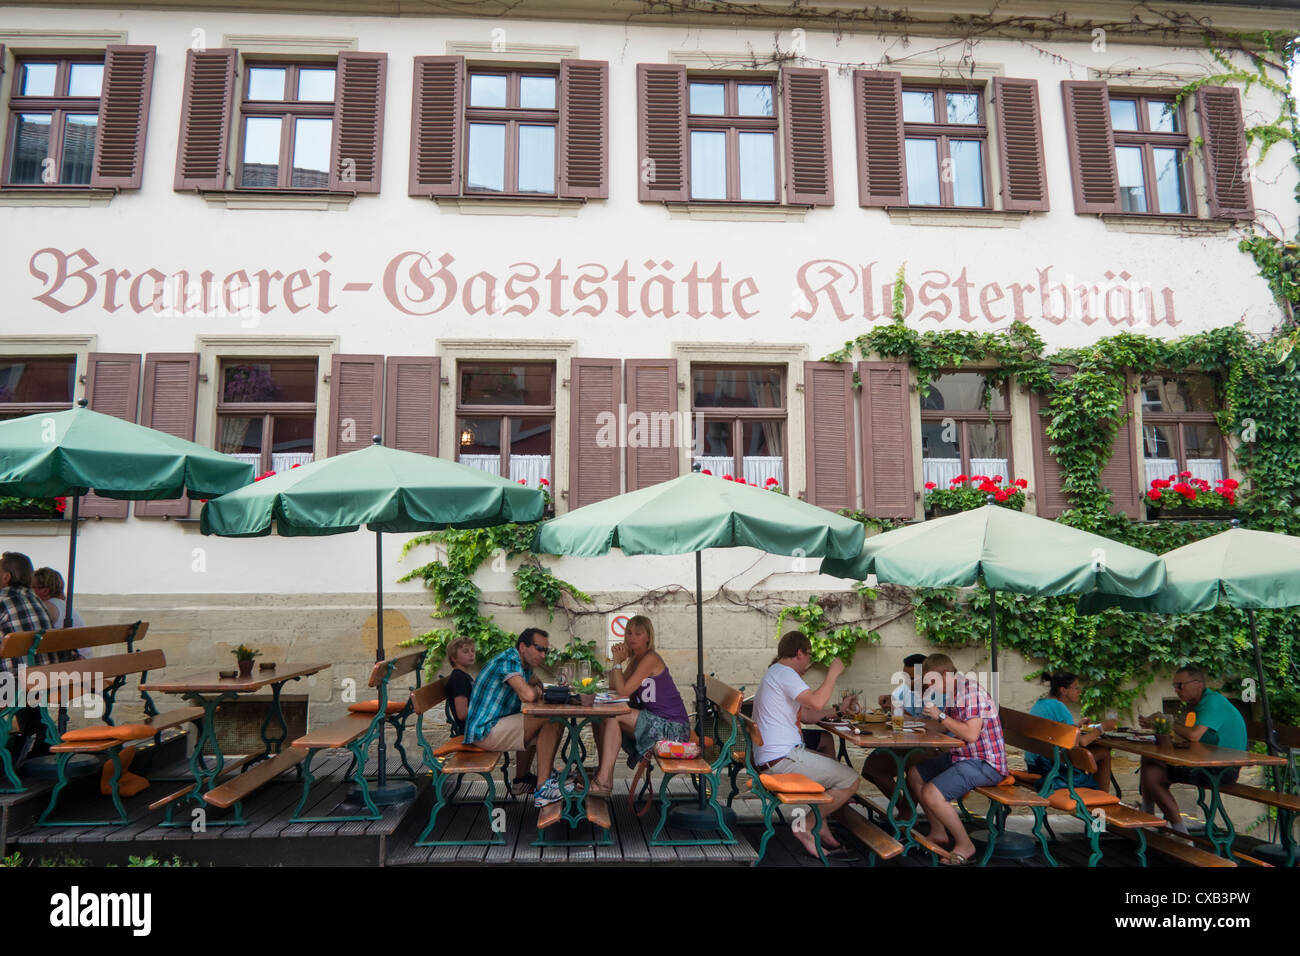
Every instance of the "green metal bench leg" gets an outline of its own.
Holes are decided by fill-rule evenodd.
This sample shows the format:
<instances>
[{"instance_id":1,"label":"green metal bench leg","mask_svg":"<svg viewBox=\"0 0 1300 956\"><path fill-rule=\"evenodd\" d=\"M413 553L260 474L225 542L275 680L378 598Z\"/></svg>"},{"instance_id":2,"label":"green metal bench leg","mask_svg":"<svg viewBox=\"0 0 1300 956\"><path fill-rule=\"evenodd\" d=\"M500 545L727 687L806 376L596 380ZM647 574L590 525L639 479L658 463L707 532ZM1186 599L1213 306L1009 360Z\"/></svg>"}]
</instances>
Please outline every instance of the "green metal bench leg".
<instances>
[{"instance_id":1,"label":"green metal bench leg","mask_svg":"<svg viewBox=\"0 0 1300 956\"><path fill-rule=\"evenodd\" d=\"M406 751L402 744L406 720L394 717L389 719L389 723L393 726L395 733L394 746L400 756L400 765L406 772L413 781L417 776L416 772L409 762Z\"/></svg>"},{"instance_id":2,"label":"green metal bench leg","mask_svg":"<svg viewBox=\"0 0 1300 956\"><path fill-rule=\"evenodd\" d=\"M300 764L303 789L299 802L290 818L290 822L297 822L306 804L312 786L314 782L314 776L309 769L317 751L309 749L305 760Z\"/></svg>"},{"instance_id":3,"label":"green metal bench leg","mask_svg":"<svg viewBox=\"0 0 1300 956\"><path fill-rule=\"evenodd\" d=\"M1295 867L1297 859L1297 846L1292 834L1294 815L1291 811L1279 810L1278 817L1279 839L1286 856L1284 865L1288 868Z\"/></svg>"},{"instance_id":4,"label":"green metal bench leg","mask_svg":"<svg viewBox=\"0 0 1300 956\"><path fill-rule=\"evenodd\" d=\"M991 800L986 816L986 849L980 860L979 864L982 868L987 865L993 854L996 842L1001 832L1006 818L1002 812L1003 808Z\"/></svg>"},{"instance_id":5,"label":"green metal bench leg","mask_svg":"<svg viewBox=\"0 0 1300 956\"><path fill-rule=\"evenodd\" d=\"M26 789L17 775L10 755L4 741L0 741L0 762L3 766L4 774L9 782L9 786L0 787L0 793L23 793ZM16 709L7 708L0 712L0 727L8 730L12 716L11 712L16 712Z\"/></svg>"},{"instance_id":6,"label":"green metal bench leg","mask_svg":"<svg viewBox=\"0 0 1300 956\"><path fill-rule=\"evenodd\" d=\"M1038 839L1045 858L1052 867L1057 867L1058 863L1051 855L1044 832L1045 827L1050 833L1050 827L1047 823L1047 817L1046 810L1041 807L1033 807L1032 811L1035 817L1035 824L1032 831L1034 836Z\"/></svg>"},{"instance_id":7,"label":"green metal bench leg","mask_svg":"<svg viewBox=\"0 0 1300 956\"><path fill-rule=\"evenodd\" d=\"M760 842L756 859L752 865L756 866L764 857L769 840L775 833L775 828L772 811L775 807L775 803L762 800L765 825L765 830Z\"/></svg>"},{"instance_id":8,"label":"green metal bench leg","mask_svg":"<svg viewBox=\"0 0 1300 956\"><path fill-rule=\"evenodd\" d=\"M815 826L813 833L814 841L818 856L824 866L829 866L829 862L825 855L822 845L820 834L823 824L823 819L819 805L815 804L811 806L814 812Z\"/></svg>"},{"instance_id":9,"label":"green metal bench leg","mask_svg":"<svg viewBox=\"0 0 1300 956\"><path fill-rule=\"evenodd\" d=\"M487 839L473 839L434 841L429 839L435 828L438 815L447 803L447 791L441 784L450 775L436 774L433 784L437 794L437 800L431 809L428 824L413 845L420 846L489 846L502 845L506 842L504 830L499 832L494 828L495 800L495 786L491 771L477 774L485 779L487 790L483 803L486 810L491 836ZM456 774L457 786L453 792L459 789L461 774Z\"/></svg>"},{"instance_id":10,"label":"green metal bench leg","mask_svg":"<svg viewBox=\"0 0 1300 956\"><path fill-rule=\"evenodd\" d=\"M1092 852L1089 859L1088 868L1095 868L1102 858L1103 854L1100 845L1100 831L1094 824L1090 817L1083 818L1085 829L1088 834L1089 842Z\"/></svg>"},{"instance_id":11,"label":"green metal bench leg","mask_svg":"<svg viewBox=\"0 0 1300 956\"><path fill-rule=\"evenodd\" d=\"M1145 828L1138 827L1137 830L1138 843L1137 854L1140 864L1140 866L1144 868L1148 866L1146 857L1147 841Z\"/></svg>"},{"instance_id":12,"label":"green metal bench leg","mask_svg":"<svg viewBox=\"0 0 1300 956\"><path fill-rule=\"evenodd\" d=\"M437 817L448 801L442 783L445 776L435 770L432 786L436 794L436 800L431 809L427 825L415 842L414 846L429 846L434 844L426 841L435 829Z\"/></svg>"},{"instance_id":13,"label":"green metal bench leg","mask_svg":"<svg viewBox=\"0 0 1300 956\"><path fill-rule=\"evenodd\" d=\"M739 794L738 777L739 772L743 769L743 765L733 761L730 766L728 771L729 775L730 791L727 801L728 810L732 808L734 798Z\"/></svg>"},{"instance_id":14,"label":"green metal bench leg","mask_svg":"<svg viewBox=\"0 0 1300 956\"><path fill-rule=\"evenodd\" d=\"M62 791L69 781L66 772L67 764L76 753L60 753L57 766L58 777L48 805L35 824L42 827L123 825L130 822L121 802L119 790L119 783L123 770L120 759L120 745L108 752L114 768L110 781L110 796L118 816L116 820L70 821L53 821L49 819L53 812Z\"/></svg>"},{"instance_id":15,"label":"green metal bench leg","mask_svg":"<svg viewBox=\"0 0 1300 956\"><path fill-rule=\"evenodd\" d=\"M666 825L668 812L671 806L671 796L668 789L670 781L674 775L666 773L662 775L659 798L660 808L660 817L656 828L649 843L656 846L659 838Z\"/></svg>"}]
</instances>

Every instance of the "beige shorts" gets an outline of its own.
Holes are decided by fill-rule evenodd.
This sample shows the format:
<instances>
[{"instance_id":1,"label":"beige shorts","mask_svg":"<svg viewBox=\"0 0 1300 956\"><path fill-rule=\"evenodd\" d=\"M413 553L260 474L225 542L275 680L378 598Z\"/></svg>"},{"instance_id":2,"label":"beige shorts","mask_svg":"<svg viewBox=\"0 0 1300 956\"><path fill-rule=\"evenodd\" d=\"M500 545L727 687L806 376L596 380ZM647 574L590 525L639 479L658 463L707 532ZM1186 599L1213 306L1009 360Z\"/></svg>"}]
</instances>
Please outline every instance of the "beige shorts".
<instances>
[{"instance_id":1,"label":"beige shorts","mask_svg":"<svg viewBox=\"0 0 1300 956\"><path fill-rule=\"evenodd\" d=\"M501 717L484 739L472 742L481 749L493 751L517 751L525 749L525 718L522 712Z\"/></svg>"},{"instance_id":2,"label":"beige shorts","mask_svg":"<svg viewBox=\"0 0 1300 956\"><path fill-rule=\"evenodd\" d=\"M768 769L767 773L800 773L819 783L828 790L856 789L859 781L859 772L843 763L807 749L801 746L794 749L785 757Z\"/></svg>"}]
</instances>

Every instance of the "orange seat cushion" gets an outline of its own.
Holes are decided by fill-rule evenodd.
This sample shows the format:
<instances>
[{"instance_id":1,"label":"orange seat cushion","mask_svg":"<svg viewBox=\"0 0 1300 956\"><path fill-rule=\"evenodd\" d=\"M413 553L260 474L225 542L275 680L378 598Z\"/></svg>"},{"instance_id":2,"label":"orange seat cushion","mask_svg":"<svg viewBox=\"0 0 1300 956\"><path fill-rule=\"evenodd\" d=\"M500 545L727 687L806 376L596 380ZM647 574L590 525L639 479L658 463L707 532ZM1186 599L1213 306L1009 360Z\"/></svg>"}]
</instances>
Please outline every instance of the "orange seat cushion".
<instances>
[{"instance_id":1,"label":"orange seat cushion","mask_svg":"<svg viewBox=\"0 0 1300 956\"><path fill-rule=\"evenodd\" d=\"M712 737L706 735L704 739L705 741L703 745L704 748L708 748L714 746L714 741ZM692 730L690 734L690 741L699 744L699 739L698 734L696 731Z\"/></svg>"},{"instance_id":2,"label":"orange seat cushion","mask_svg":"<svg viewBox=\"0 0 1300 956\"><path fill-rule=\"evenodd\" d=\"M826 789L820 784L803 774L791 773L760 774L760 781L767 790L774 793L823 793Z\"/></svg>"},{"instance_id":3,"label":"orange seat cushion","mask_svg":"<svg viewBox=\"0 0 1300 956\"><path fill-rule=\"evenodd\" d=\"M378 699L354 703L348 706L349 713L366 714L375 714L378 709ZM407 703L398 701L389 701L386 706L386 713L390 715L394 715L404 710Z\"/></svg>"},{"instance_id":4,"label":"orange seat cushion","mask_svg":"<svg viewBox=\"0 0 1300 956\"><path fill-rule=\"evenodd\" d=\"M1116 795L1091 788L1076 788L1076 792L1083 801L1086 808L1120 804L1120 799ZM1074 811L1076 802L1071 796L1068 788L1063 788L1055 791L1048 799L1049 806L1062 811Z\"/></svg>"},{"instance_id":5,"label":"orange seat cushion","mask_svg":"<svg viewBox=\"0 0 1300 956\"><path fill-rule=\"evenodd\" d=\"M1013 769L1009 771L1011 776L1016 781L1023 783L1035 783L1040 782L1042 778L1041 774L1031 772L1027 770L1019 770Z\"/></svg>"},{"instance_id":6,"label":"orange seat cushion","mask_svg":"<svg viewBox=\"0 0 1300 956\"><path fill-rule=\"evenodd\" d=\"M60 736L63 743L73 743L100 742L107 740L124 741L143 739L154 736L155 730L145 725L137 724L126 724L117 726L101 725L70 730Z\"/></svg>"},{"instance_id":7,"label":"orange seat cushion","mask_svg":"<svg viewBox=\"0 0 1300 956\"><path fill-rule=\"evenodd\" d=\"M449 739L448 742L434 750L434 756L439 758L460 752L473 753L481 753L485 752L482 748L464 743L463 734Z\"/></svg>"}]
</instances>

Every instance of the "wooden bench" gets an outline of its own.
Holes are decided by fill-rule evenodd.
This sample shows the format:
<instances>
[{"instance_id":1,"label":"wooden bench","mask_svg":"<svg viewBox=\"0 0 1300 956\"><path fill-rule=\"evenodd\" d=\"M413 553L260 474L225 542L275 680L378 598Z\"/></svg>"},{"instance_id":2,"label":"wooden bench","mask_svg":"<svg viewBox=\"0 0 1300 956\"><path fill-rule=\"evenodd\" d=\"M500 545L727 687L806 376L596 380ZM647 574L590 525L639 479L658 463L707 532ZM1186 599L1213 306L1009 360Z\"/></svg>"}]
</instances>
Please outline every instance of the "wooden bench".
<instances>
[{"instance_id":1,"label":"wooden bench","mask_svg":"<svg viewBox=\"0 0 1300 956\"><path fill-rule=\"evenodd\" d=\"M411 698L407 696L391 699L390 682L395 678L408 674L414 674L415 685L409 689L413 692L420 684L423 666L427 651L419 650L378 662L373 666L368 681L368 687L378 690L378 696L371 700L349 704L348 709L350 714L373 715L381 709L385 711L385 719L395 730L394 745L400 756L401 765L411 779L415 779L416 772L409 762L403 743L407 723L413 711Z\"/></svg>"},{"instance_id":2,"label":"wooden bench","mask_svg":"<svg viewBox=\"0 0 1300 956\"><path fill-rule=\"evenodd\" d=\"M165 656L159 648L131 653L31 667L26 670L25 688L29 698L53 687L62 688L54 698L47 697L42 707L42 718L52 744L51 752L58 756L58 778L47 807L37 822L37 826L89 826L126 824L128 819L121 803L119 783L122 774L121 751L135 741L152 738L157 742L164 730L202 721L203 709L198 707L184 707L159 714L148 695L144 693L146 719L137 723L116 727L110 723L106 708L104 725L60 734L50 713L50 708L61 702L69 703L77 697L72 688L82 688L112 678L114 687L120 688L125 679L134 674L142 684L149 671L166 666ZM68 783L67 766L71 757L78 754L106 754L114 768L109 782L110 795L118 815L116 820L79 821L54 821L50 819L62 792Z\"/></svg>"},{"instance_id":3,"label":"wooden bench","mask_svg":"<svg viewBox=\"0 0 1300 956\"><path fill-rule=\"evenodd\" d=\"M1300 775L1297 769L1296 757L1300 752L1300 728L1274 722L1275 741L1289 759L1286 768L1272 768L1274 788L1256 787L1238 783L1220 785L1220 792L1276 809L1283 867L1296 866L1298 846L1293 833L1294 822L1300 817ZM1247 737L1252 742L1268 743L1265 724L1247 720ZM1198 801L1204 805L1203 788L1198 794ZM1234 850L1233 855L1241 858L1242 854Z\"/></svg>"},{"instance_id":4,"label":"wooden bench","mask_svg":"<svg viewBox=\"0 0 1300 956\"><path fill-rule=\"evenodd\" d=\"M1094 756L1088 749L1077 745L1079 731L1077 727L1003 707L999 713L1006 743L1051 761L1051 769L1043 776L1021 772L1008 776L998 786L975 788L977 792L989 799L989 841L981 861L984 866L992 855L997 837L1001 833L1010 810L1017 806L1029 806L1035 818L1034 832L1049 864L1057 866L1048 849L1043 831L1048 808L1070 813L1083 823L1092 851L1088 866L1095 867L1101 859L1100 835L1103 828L1133 832L1138 843L1138 858L1142 865L1146 865L1147 830L1164 828L1166 820L1120 803L1118 797L1106 792L1073 786L1075 769L1096 775L1098 768ZM1068 786L1059 789L1052 787L1059 772L1063 773ZM1027 794L1037 798L1026 805Z\"/></svg>"},{"instance_id":5,"label":"wooden bench","mask_svg":"<svg viewBox=\"0 0 1300 956\"><path fill-rule=\"evenodd\" d=\"M890 826L890 817L887 805L859 792L853 795L851 802L864 808L868 814L868 821L871 822L871 818L878 818L886 826ZM931 863L937 866L941 860L949 860L951 855L948 850L934 842L914 828L909 833L912 841L931 854ZM896 844L896 840L873 822L872 825ZM900 853L904 846L900 843Z\"/></svg>"},{"instance_id":6,"label":"wooden bench","mask_svg":"<svg viewBox=\"0 0 1300 956\"><path fill-rule=\"evenodd\" d=\"M779 784L771 775L759 773L753 754L754 747L762 745L763 740L757 723L747 716L738 715L745 732L746 746L745 764L751 792L761 801L765 827L756 859L752 865L757 865L764 857L767 845L775 831L774 816L779 806L797 805L811 807L815 819L813 833L815 846L819 858L824 865L830 865L822 848L820 834L823 824L821 807L833 801L820 784L800 774L784 774L780 776L792 779Z\"/></svg>"},{"instance_id":7,"label":"wooden bench","mask_svg":"<svg viewBox=\"0 0 1300 956\"><path fill-rule=\"evenodd\" d=\"M432 773L435 798L426 827L415 842L415 846L471 846L502 845L505 840L504 829L496 828L495 788L492 776L503 761L504 754L465 744L462 737L457 737L437 749L425 737L423 725L425 715L446 700L446 677L416 689L410 694L410 707L417 716L416 735L424 756L424 764ZM459 787L461 778L467 774L482 776L488 786L483 802L486 809L491 835L485 839L431 840L438 816ZM543 812L553 807L558 811L562 804L556 803L543 808ZM449 790L447 786L448 781L456 785Z\"/></svg>"}]
</instances>

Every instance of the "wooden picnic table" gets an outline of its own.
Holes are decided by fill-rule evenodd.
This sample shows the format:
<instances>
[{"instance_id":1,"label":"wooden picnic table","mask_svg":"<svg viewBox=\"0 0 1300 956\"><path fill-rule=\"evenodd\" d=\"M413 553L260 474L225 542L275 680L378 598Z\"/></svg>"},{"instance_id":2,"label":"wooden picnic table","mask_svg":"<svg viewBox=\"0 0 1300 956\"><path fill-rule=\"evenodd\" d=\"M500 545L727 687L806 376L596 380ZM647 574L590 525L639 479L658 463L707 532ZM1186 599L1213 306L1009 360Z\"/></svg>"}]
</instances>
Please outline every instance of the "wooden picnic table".
<instances>
[{"instance_id":1,"label":"wooden picnic table","mask_svg":"<svg viewBox=\"0 0 1300 956\"><path fill-rule=\"evenodd\" d=\"M578 704L525 703L521 710L526 717L544 718L566 725L569 734L563 767L558 777L563 797L559 802L543 807L538 817L539 836L534 846L608 845L612 842L610 832L611 821L608 801L602 798L588 798L590 781L583 763L580 736L583 727L599 719L615 717L630 712L631 708L625 703L594 704L590 706ZM550 841L545 838L545 830L562 818L571 830L585 820L592 823L593 829L600 828L604 832L599 839L571 841ZM582 789L569 792L564 790L565 783L574 771L582 779Z\"/></svg>"},{"instance_id":2,"label":"wooden picnic table","mask_svg":"<svg viewBox=\"0 0 1300 956\"><path fill-rule=\"evenodd\" d=\"M918 728L894 732L889 722L866 724L861 733L841 729L830 722L820 722L815 726L863 750L886 749L895 762L896 782L886 810L886 820L893 829L894 838L902 840L905 854L910 848L921 845L914 839L912 832L919 819L919 808L906 783L906 765L911 753L922 750L953 750L965 745L965 741L944 732L939 721L909 718L906 723L923 725ZM905 797L911 815L902 821L895 819L894 812L901 797Z\"/></svg>"},{"instance_id":3,"label":"wooden picnic table","mask_svg":"<svg viewBox=\"0 0 1300 956\"><path fill-rule=\"evenodd\" d=\"M213 788L225 769L225 759L217 741L214 726L215 710L221 703L271 687L271 703L260 730L264 751L241 760L240 765L249 765L279 754L289 731L280 703L282 688L287 682L309 676L329 667L329 663L295 664L277 663L274 669L256 670L247 677L221 677L219 672L208 671L189 678L151 680L139 687L140 691L177 694L203 708L204 712L200 734L190 758L190 769L195 781L193 786L166 799L166 816L160 826L189 825L173 822L172 816L177 800L189 798L203 805L203 795ZM242 816L237 812L234 819L207 825L243 824ZM278 735L272 736L270 731L273 718L278 725ZM205 757L207 750L213 756L210 764ZM156 810L164 801L158 801L150 807Z\"/></svg>"},{"instance_id":4,"label":"wooden picnic table","mask_svg":"<svg viewBox=\"0 0 1300 956\"><path fill-rule=\"evenodd\" d=\"M1231 847L1235 837L1235 826L1223 806L1220 790L1227 772L1243 767L1257 765L1286 765L1286 758L1268 754L1257 754L1194 742L1178 747L1133 739L1124 735L1106 733L1096 743L1170 766L1192 769L1198 772L1194 776L1206 780L1204 785L1198 783L1197 801L1205 815L1206 836L1217 855L1233 859ZM1226 826L1226 836L1220 836L1215 816L1221 816ZM1204 799L1206 786L1210 788L1211 798L1208 808Z\"/></svg>"}]
</instances>

